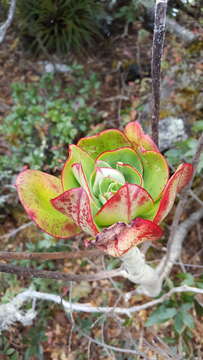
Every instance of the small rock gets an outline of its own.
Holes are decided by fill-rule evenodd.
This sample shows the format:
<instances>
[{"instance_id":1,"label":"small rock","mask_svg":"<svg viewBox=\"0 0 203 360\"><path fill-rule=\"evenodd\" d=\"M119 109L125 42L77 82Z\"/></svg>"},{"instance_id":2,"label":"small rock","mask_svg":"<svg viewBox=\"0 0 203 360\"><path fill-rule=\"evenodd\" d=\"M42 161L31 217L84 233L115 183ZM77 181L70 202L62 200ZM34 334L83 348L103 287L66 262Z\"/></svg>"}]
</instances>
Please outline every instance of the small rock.
<instances>
[{"instance_id":1,"label":"small rock","mask_svg":"<svg viewBox=\"0 0 203 360\"><path fill-rule=\"evenodd\" d=\"M185 140L187 138L186 129L185 131L184 121L180 118L172 117L168 117L160 121L159 126L159 147L161 151L171 148L171 146L175 143L179 141Z\"/></svg>"},{"instance_id":2,"label":"small rock","mask_svg":"<svg viewBox=\"0 0 203 360\"><path fill-rule=\"evenodd\" d=\"M44 72L48 72L46 73L53 72L59 72L63 73L72 71L71 67L66 65L67 64L54 63L54 64L50 62L44 61L40 61L39 64L43 66L44 70Z\"/></svg>"}]
</instances>

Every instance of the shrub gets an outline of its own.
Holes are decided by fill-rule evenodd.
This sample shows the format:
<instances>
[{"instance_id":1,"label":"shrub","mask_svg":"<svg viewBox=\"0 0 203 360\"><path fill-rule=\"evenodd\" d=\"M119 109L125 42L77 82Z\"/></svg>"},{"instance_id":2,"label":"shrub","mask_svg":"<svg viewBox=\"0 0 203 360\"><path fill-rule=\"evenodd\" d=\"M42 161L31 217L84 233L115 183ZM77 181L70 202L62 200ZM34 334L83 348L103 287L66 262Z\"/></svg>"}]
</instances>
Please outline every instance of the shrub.
<instances>
[{"instance_id":1,"label":"shrub","mask_svg":"<svg viewBox=\"0 0 203 360\"><path fill-rule=\"evenodd\" d=\"M100 35L98 19L103 10L101 4L95 0L41 0L19 0L17 4L19 27L21 33L25 40L27 38L26 45L37 51L45 49L50 52L57 52L59 55L65 53L71 49L78 51L90 45L94 42L95 37Z\"/></svg>"},{"instance_id":2,"label":"shrub","mask_svg":"<svg viewBox=\"0 0 203 360\"><path fill-rule=\"evenodd\" d=\"M4 123L0 127L0 131L6 139L10 148L10 155L0 156L0 168L2 172L17 172L21 169L23 165L28 165L33 168L38 169L47 164L46 169L52 169L56 170L60 164L58 159L64 161L67 150L67 145L88 131L92 123L96 121L97 117L93 106L88 106L89 98L97 95L100 84L95 73L90 74L89 79L84 77L84 72L83 67L77 65L72 67L72 71L71 75L72 81L67 88L63 90L63 97L59 97L62 91L62 83L54 81L53 74L46 74L36 84L14 83L12 86L12 95L14 104L9 115L4 119Z\"/></svg>"}]
</instances>

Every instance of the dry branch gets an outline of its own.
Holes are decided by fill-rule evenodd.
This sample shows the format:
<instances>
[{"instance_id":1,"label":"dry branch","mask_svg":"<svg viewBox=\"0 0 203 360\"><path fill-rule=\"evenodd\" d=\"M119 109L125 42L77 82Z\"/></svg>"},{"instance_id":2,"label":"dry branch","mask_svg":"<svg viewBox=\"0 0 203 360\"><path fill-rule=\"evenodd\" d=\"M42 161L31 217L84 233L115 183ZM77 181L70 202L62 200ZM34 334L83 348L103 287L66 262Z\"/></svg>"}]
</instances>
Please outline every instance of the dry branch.
<instances>
[{"instance_id":1,"label":"dry branch","mask_svg":"<svg viewBox=\"0 0 203 360\"><path fill-rule=\"evenodd\" d=\"M122 307L113 307L93 306L87 303L81 304L83 303L75 303L64 300L58 295L48 293L44 293L36 291L30 289L23 292L17 295L12 301L14 303L20 304L21 307L26 301L30 300L42 300L54 302L63 306L66 311L70 312L74 311L78 312L99 313L106 313L113 314L111 313L121 314L129 316L134 313L143 310L147 309L162 303L173 295L173 294L178 293L189 292L197 294L203 294L203 289L194 287L187 286L186 284L182 286L173 288L167 293L166 293L159 298L145 303L144 304L132 306L128 308Z\"/></svg>"},{"instance_id":2,"label":"dry branch","mask_svg":"<svg viewBox=\"0 0 203 360\"><path fill-rule=\"evenodd\" d=\"M120 276L127 277L126 272L120 269L108 271L102 271L98 273L94 274L84 275L77 274L79 275L74 274L56 271L52 271L40 270L34 268L11 265L0 263L0 272L13 274L24 277L33 278L42 278L59 280L66 281L76 281L76 282L85 280L86 281L93 281L105 279L112 277Z\"/></svg>"},{"instance_id":3,"label":"dry branch","mask_svg":"<svg viewBox=\"0 0 203 360\"><path fill-rule=\"evenodd\" d=\"M35 225L31 220L30 222L23 224L17 228L5 234L0 236L0 240L5 239L9 239L9 238L14 236L19 232L30 226Z\"/></svg>"},{"instance_id":4,"label":"dry branch","mask_svg":"<svg viewBox=\"0 0 203 360\"><path fill-rule=\"evenodd\" d=\"M203 209L202 207L191 215L190 217L179 225L179 223L185 207L193 180L195 176L197 168L200 158L200 156L203 150L203 133L199 139L196 152L193 158L192 163L194 168L193 177L187 186L182 193L181 198L176 208L171 227L170 234L167 246L167 252L165 257L163 257L156 270L158 275L160 286L161 286L164 280L169 274L174 264L180 256L182 248L183 242L185 238L192 226L199 222L203 217Z\"/></svg>"},{"instance_id":5,"label":"dry branch","mask_svg":"<svg viewBox=\"0 0 203 360\"><path fill-rule=\"evenodd\" d=\"M169 248L166 256L162 261L158 267L158 271L160 278L161 283L169 274L175 262L180 256L182 248L182 245L185 238L192 226L194 226L199 220L203 218L203 208L201 208L201 209L195 212L186 220L178 226L174 235L173 240L170 244L170 248Z\"/></svg>"},{"instance_id":6,"label":"dry branch","mask_svg":"<svg viewBox=\"0 0 203 360\"><path fill-rule=\"evenodd\" d=\"M2 23L4 24L0 26L0 44L2 43L5 37L7 31L12 22L14 16L16 5L16 0L11 0L7 19L5 23Z\"/></svg>"},{"instance_id":7,"label":"dry branch","mask_svg":"<svg viewBox=\"0 0 203 360\"><path fill-rule=\"evenodd\" d=\"M88 257L96 257L102 255L104 253L97 249L92 249L94 250L77 250L69 252L68 251L64 252L38 252L34 253L26 252L18 252L0 251L0 259L3 260L49 260L70 259L74 259Z\"/></svg>"},{"instance_id":8,"label":"dry branch","mask_svg":"<svg viewBox=\"0 0 203 360\"><path fill-rule=\"evenodd\" d=\"M185 207L193 180L195 176L197 168L203 148L203 133L199 139L196 152L193 158L192 163L194 170L192 179L182 193L181 198L176 208L171 227L170 234L167 247L167 255L163 260L160 265L160 269L162 269L165 273L165 278L169 273L172 266L171 260L175 261L179 258L181 250L180 245L182 246L183 241L187 233L185 233L184 228L187 231L196 223L202 218L202 209L194 213L184 222L178 227L179 223ZM177 249L177 254L174 253L175 249ZM171 264L169 268L168 267L168 262ZM168 268L167 272L163 270Z\"/></svg>"}]
</instances>

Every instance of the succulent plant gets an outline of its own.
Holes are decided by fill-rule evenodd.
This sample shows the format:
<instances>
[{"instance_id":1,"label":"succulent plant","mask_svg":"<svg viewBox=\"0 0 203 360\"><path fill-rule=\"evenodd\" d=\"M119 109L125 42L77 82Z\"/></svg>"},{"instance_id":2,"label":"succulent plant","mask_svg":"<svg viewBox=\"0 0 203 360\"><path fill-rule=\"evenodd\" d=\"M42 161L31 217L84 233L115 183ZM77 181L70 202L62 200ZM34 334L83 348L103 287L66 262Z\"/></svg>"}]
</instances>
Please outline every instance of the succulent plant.
<instances>
[{"instance_id":1,"label":"succulent plant","mask_svg":"<svg viewBox=\"0 0 203 360\"><path fill-rule=\"evenodd\" d=\"M115 256L120 256L136 245L146 240L155 240L161 237L163 232L160 225L171 209L174 203L176 195L191 180L193 169L191 164L181 164L173 175L169 179L169 168L166 160L150 137L146 135L138 122L130 122L123 131L112 129L106 130L96 135L80 139L77 145L70 145L68 158L63 168L60 178L35 170L26 170L21 172L17 179L17 189L21 202L28 214L42 230L56 237L67 238L84 231L92 236L90 242L110 255Z\"/></svg>"}]
</instances>

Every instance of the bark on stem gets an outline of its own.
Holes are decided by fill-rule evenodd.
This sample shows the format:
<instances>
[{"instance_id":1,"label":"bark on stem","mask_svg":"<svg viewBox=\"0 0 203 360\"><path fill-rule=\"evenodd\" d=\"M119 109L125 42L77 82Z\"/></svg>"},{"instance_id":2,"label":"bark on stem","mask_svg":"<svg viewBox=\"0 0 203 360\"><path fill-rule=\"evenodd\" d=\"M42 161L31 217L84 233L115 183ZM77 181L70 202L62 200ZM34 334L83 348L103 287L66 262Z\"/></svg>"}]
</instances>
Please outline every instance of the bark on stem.
<instances>
[{"instance_id":1,"label":"bark on stem","mask_svg":"<svg viewBox=\"0 0 203 360\"><path fill-rule=\"evenodd\" d=\"M161 58L163 49L165 30L166 18L167 0L156 0L155 11L155 17L154 30L152 50L152 62L151 66L152 82L152 138L158 147L159 141L159 135L158 128L159 122L160 100L160 80Z\"/></svg>"},{"instance_id":2,"label":"bark on stem","mask_svg":"<svg viewBox=\"0 0 203 360\"><path fill-rule=\"evenodd\" d=\"M148 296L157 296L161 289L158 277L155 269L154 269L145 262L145 258L144 256L137 247L134 247L122 256L120 257L123 262L124 268L128 275L128 279L133 282L141 285L139 288L139 292L143 293Z\"/></svg>"}]
</instances>

